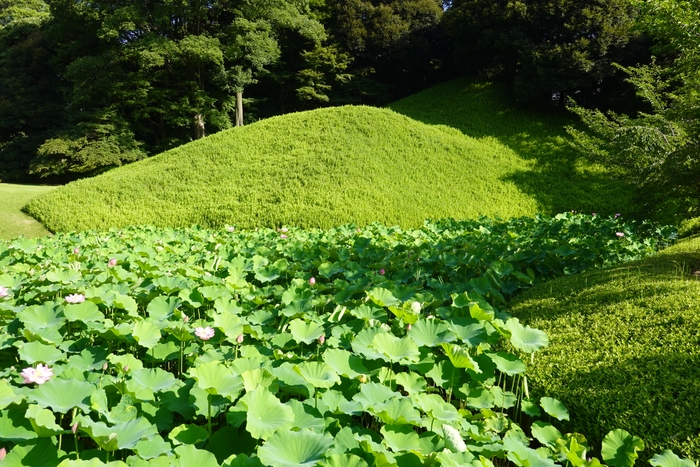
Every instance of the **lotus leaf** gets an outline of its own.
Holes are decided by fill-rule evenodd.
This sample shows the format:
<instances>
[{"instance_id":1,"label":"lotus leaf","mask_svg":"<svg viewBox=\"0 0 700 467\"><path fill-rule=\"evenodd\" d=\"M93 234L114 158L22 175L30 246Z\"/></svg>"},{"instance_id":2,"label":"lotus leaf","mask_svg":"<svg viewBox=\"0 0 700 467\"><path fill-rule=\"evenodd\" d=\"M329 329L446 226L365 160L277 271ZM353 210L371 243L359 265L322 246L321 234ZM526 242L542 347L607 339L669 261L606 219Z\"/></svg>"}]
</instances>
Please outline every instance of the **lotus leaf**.
<instances>
[{"instance_id":1,"label":"lotus leaf","mask_svg":"<svg viewBox=\"0 0 700 467\"><path fill-rule=\"evenodd\" d=\"M33 365L38 362L46 364L50 364L67 359L66 355L61 351L52 345L45 345L38 341L27 343L18 350L19 357L30 365Z\"/></svg>"},{"instance_id":2,"label":"lotus leaf","mask_svg":"<svg viewBox=\"0 0 700 467\"><path fill-rule=\"evenodd\" d=\"M334 455L327 456L321 465L325 467L368 467L367 462L363 459L353 454L332 454Z\"/></svg>"},{"instance_id":3,"label":"lotus leaf","mask_svg":"<svg viewBox=\"0 0 700 467\"><path fill-rule=\"evenodd\" d=\"M63 312L68 321L73 322L77 321L80 322L102 322L104 319L104 315L99 310L98 306L91 301L86 301L76 304L69 304L64 307Z\"/></svg>"},{"instance_id":4,"label":"lotus leaf","mask_svg":"<svg viewBox=\"0 0 700 467\"><path fill-rule=\"evenodd\" d=\"M3 379L0 379L0 409L3 409L11 404L19 404L24 397L23 395L17 394L14 391L13 386L9 384L7 380Z\"/></svg>"},{"instance_id":5,"label":"lotus leaf","mask_svg":"<svg viewBox=\"0 0 700 467\"><path fill-rule=\"evenodd\" d=\"M289 329L295 341L301 343L309 344L317 340L320 336L324 335L324 329L316 323L312 322L306 322L300 319L294 319L289 324Z\"/></svg>"},{"instance_id":6,"label":"lotus leaf","mask_svg":"<svg viewBox=\"0 0 700 467\"><path fill-rule=\"evenodd\" d=\"M456 337L450 330L447 324L434 319L419 319L408 332L408 336L412 338L416 344L420 346L433 347L439 344L455 341Z\"/></svg>"},{"instance_id":7,"label":"lotus leaf","mask_svg":"<svg viewBox=\"0 0 700 467\"><path fill-rule=\"evenodd\" d=\"M420 425L421 421L421 413L414 407L412 402L406 398L402 397L400 398L392 398L385 402L369 407L369 411L377 415L381 421L388 425Z\"/></svg>"},{"instance_id":8,"label":"lotus leaf","mask_svg":"<svg viewBox=\"0 0 700 467\"><path fill-rule=\"evenodd\" d=\"M411 362L416 363L419 361L420 353L416 344L412 339L406 337L400 338L395 336L389 332L383 332L374 336L371 346L382 354L382 359L391 362Z\"/></svg>"},{"instance_id":9,"label":"lotus leaf","mask_svg":"<svg viewBox=\"0 0 700 467\"><path fill-rule=\"evenodd\" d=\"M307 381L316 388L329 388L340 382L340 378L331 366L323 362L304 362L294 367L295 372L296 371Z\"/></svg>"},{"instance_id":10,"label":"lotus leaf","mask_svg":"<svg viewBox=\"0 0 700 467\"><path fill-rule=\"evenodd\" d=\"M354 378L361 375L365 375L369 374L369 370L364 365L362 359L346 350L340 349L328 349L322 355L323 361L333 368L334 371L340 375L351 378Z\"/></svg>"},{"instance_id":11,"label":"lotus leaf","mask_svg":"<svg viewBox=\"0 0 700 467\"><path fill-rule=\"evenodd\" d=\"M50 437L64 432L63 428L56 424L56 417L53 412L40 406L32 403L27 409L25 416L30 420L32 426L39 437Z\"/></svg>"},{"instance_id":12,"label":"lotus leaf","mask_svg":"<svg viewBox=\"0 0 700 467\"><path fill-rule=\"evenodd\" d=\"M659 454L655 454L648 462L654 467L694 467L695 463L690 459L682 459L670 450L666 450Z\"/></svg>"},{"instance_id":13,"label":"lotus leaf","mask_svg":"<svg viewBox=\"0 0 700 467\"><path fill-rule=\"evenodd\" d=\"M311 405L299 401L295 399L291 399L286 403L293 409L294 417L293 428L298 429L309 429L322 434L326 426L325 421L319 411Z\"/></svg>"},{"instance_id":14,"label":"lotus leaf","mask_svg":"<svg viewBox=\"0 0 700 467\"><path fill-rule=\"evenodd\" d=\"M385 445L395 452L404 451L409 451L417 448L419 444L419 436L409 425L385 425L381 427L380 432L384 437L383 441Z\"/></svg>"},{"instance_id":15,"label":"lotus leaf","mask_svg":"<svg viewBox=\"0 0 700 467\"><path fill-rule=\"evenodd\" d=\"M488 352L486 354L495 364L498 370L506 374L511 375L521 374L526 371L526 367L524 363L514 355L503 352L492 353Z\"/></svg>"},{"instance_id":16,"label":"lotus leaf","mask_svg":"<svg viewBox=\"0 0 700 467\"><path fill-rule=\"evenodd\" d=\"M552 448L555 448L557 442L563 435L555 427L548 423L540 421L535 421L531 428L532 436L542 443L542 444Z\"/></svg>"},{"instance_id":17,"label":"lotus leaf","mask_svg":"<svg viewBox=\"0 0 700 467\"><path fill-rule=\"evenodd\" d=\"M183 444L189 444L193 445L201 443L207 440L209 436L208 431L204 428L200 426L191 424L182 424L172 429L172 431L168 434L168 438L176 445Z\"/></svg>"},{"instance_id":18,"label":"lotus leaf","mask_svg":"<svg viewBox=\"0 0 700 467\"><path fill-rule=\"evenodd\" d=\"M516 465L520 467L554 467L558 464L554 463L552 459L544 458L535 450L523 445L518 445L517 448L507 453L507 458Z\"/></svg>"},{"instance_id":19,"label":"lotus leaf","mask_svg":"<svg viewBox=\"0 0 700 467\"><path fill-rule=\"evenodd\" d=\"M160 340L162 336L158 326L150 321L146 320L138 320L133 326L132 334L135 340L142 346L149 349L154 347Z\"/></svg>"},{"instance_id":20,"label":"lotus leaf","mask_svg":"<svg viewBox=\"0 0 700 467\"><path fill-rule=\"evenodd\" d=\"M174 389L179 383L172 374L159 368L152 369L142 369L130 371L131 378L127 383L126 387L129 392L134 394L136 398L143 401L148 400L153 400L155 393Z\"/></svg>"},{"instance_id":21,"label":"lotus leaf","mask_svg":"<svg viewBox=\"0 0 700 467\"><path fill-rule=\"evenodd\" d=\"M549 415L559 420L569 420L569 413L566 407L559 401L553 398L547 397L542 397L540 400L540 405L545 412Z\"/></svg>"},{"instance_id":22,"label":"lotus leaf","mask_svg":"<svg viewBox=\"0 0 700 467\"><path fill-rule=\"evenodd\" d=\"M168 319L174 315L175 311L180 304L180 300L175 297L168 297L160 295L149 302L146 310L150 318L155 321L163 321Z\"/></svg>"},{"instance_id":23,"label":"lotus leaf","mask_svg":"<svg viewBox=\"0 0 700 467\"><path fill-rule=\"evenodd\" d=\"M198 386L210 394L221 395L232 400L236 399L242 387L242 380L239 376L235 376L230 369L218 361L212 361L207 363L201 364L196 367L191 369L190 372L196 381Z\"/></svg>"},{"instance_id":24,"label":"lotus leaf","mask_svg":"<svg viewBox=\"0 0 700 467\"><path fill-rule=\"evenodd\" d=\"M293 409L289 406L282 403L268 390L262 387L260 387L254 391L246 394L240 400L238 405L245 407L247 412L246 419L246 429L254 438L261 439L268 439L276 430L281 429L283 431L293 426L295 417Z\"/></svg>"},{"instance_id":25,"label":"lotus leaf","mask_svg":"<svg viewBox=\"0 0 700 467\"><path fill-rule=\"evenodd\" d=\"M94 385L87 382L83 382L75 380L65 380L54 377L34 390L29 395L29 399L32 399L39 404L50 407L56 412L66 413L76 407L86 412L88 411L87 402L96 389Z\"/></svg>"},{"instance_id":26,"label":"lotus leaf","mask_svg":"<svg viewBox=\"0 0 700 467\"><path fill-rule=\"evenodd\" d=\"M477 362L473 359L469 353L458 345L445 343L441 345L446 355L454 367L459 368L464 368L469 369L477 373L481 373L481 370Z\"/></svg>"},{"instance_id":27,"label":"lotus leaf","mask_svg":"<svg viewBox=\"0 0 700 467\"><path fill-rule=\"evenodd\" d=\"M25 418L26 409L21 406L13 406L9 409L0 410L0 439L10 442L20 442L36 438L38 436L29 420Z\"/></svg>"},{"instance_id":28,"label":"lotus leaf","mask_svg":"<svg viewBox=\"0 0 700 467\"><path fill-rule=\"evenodd\" d=\"M430 394L422 393L415 396L412 396L411 399L416 407L425 413L442 422L449 422L460 421L462 417L454 406L446 402L437 394Z\"/></svg>"},{"instance_id":29,"label":"lotus leaf","mask_svg":"<svg viewBox=\"0 0 700 467\"><path fill-rule=\"evenodd\" d=\"M355 308L350 309L349 312L352 316L362 320L369 321L373 320L381 322L387 322L387 315L386 311L382 308L375 306L370 306L366 304L363 304Z\"/></svg>"},{"instance_id":30,"label":"lotus leaf","mask_svg":"<svg viewBox=\"0 0 700 467\"><path fill-rule=\"evenodd\" d=\"M399 300L394 297L392 293L389 290L379 287L367 291L367 295L373 303L381 307L386 307L395 306L400 304Z\"/></svg>"},{"instance_id":31,"label":"lotus leaf","mask_svg":"<svg viewBox=\"0 0 700 467\"><path fill-rule=\"evenodd\" d=\"M144 418L139 418L109 426L102 422L95 422L86 417L79 417L80 430L86 433L103 449L109 451L114 451L118 449L132 449L141 439L149 439L157 434L157 428Z\"/></svg>"},{"instance_id":32,"label":"lotus leaf","mask_svg":"<svg viewBox=\"0 0 700 467\"><path fill-rule=\"evenodd\" d=\"M239 335L243 334L245 321L244 321L236 315L231 313L226 312L224 313L218 313L214 315L214 325L223 332L230 343L235 344Z\"/></svg>"},{"instance_id":33,"label":"lotus leaf","mask_svg":"<svg viewBox=\"0 0 700 467\"><path fill-rule=\"evenodd\" d=\"M386 331L380 327L374 327L365 329L358 333L356 337L353 340L351 345L354 352L369 359L386 359L385 355L371 346L371 345L375 336L382 333L386 333Z\"/></svg>"},{"instance_id":34,"label":"lotus leaf","mask_svg":"<svg viewBox=\"0 0 700 467\"><path fill-rule=\"evenodd\" d=\"M258 449L258 455L263 465L274 467L311 467L317 464L324 456L326 452L333 442L333 438L326 434L317 434L309 430L294 431L280 430L270 436L263 446Z\"/></svg>"},{"instance_id":35,"label":"lotus leaf","mask_svg":"<svg viewBox=\"0 0 700 467\"><path fill-rule=\"evenodd\" d=\"M388 387L382 384L370 382L360 385L360 392L354 395L352 399L355 401L359 402L364 410L369 410L370 407L373 407L383 403L394 397L400 397L400 394L392 390Z\"/></svg>"},{"instance_id":36,"label":"lotus leaf","mask_svg":"<svg viewBox=\"0 0 700 467\"><path fill-rule=\"evenodd\" d=\"M601 452L601 456L605 463L613 467L632 467L638 457L637 451L644 450L645 446L643 441L639 438L629 434L626 430L617 429L608 433L603 440Z\"/></svg>"},{"instance_id":37,"label":"lotus leaf","mask_svg":"<svg viewBox=\"0 0 700 467\"><path fill-rule=\"evenodd\" d=\"M244 389L248 392L252 392L258 387L263 387L267 389L273 394L279 391L278 379L266 369L260 368L256 368L251 370L247 370L241 373L241 376L243 380Z\"/></svg>"},{"instance_id":38,"label":"lotus leaf","mask_svg":"<svg viewBox=\"0 0 700 467\"><path fill-rule=\"evenodd\" d=\"M61 464L66 457L66 453L58 449L57 445L48 438L42 438L29 443L15 446L7 455L2 462L3 467L25 467L30 466L55 467Z\"/></svg>"},{"instance_id":39,"label":"lotus leaf","mask_svg":"<svg viewBox=\"0 0 700 467\"><path fill-rule=\"evenodd\" d=\"M511 334L510 341L514 347L528 353L532 353L548 345L548 337L544 332L530 327L521 325L517 319L518 318L511 318L506 322L505 327Z\"/></svg>"},{"instance_id":40,"label":"lotus leaf","mask_svg":"<svg viewBox=\"0 0 700 467\"><path fill-rule=\"evenodd\" d=\"M177 446L174 451L177 456L177 460L172 463L173 467L220 467L214 455L210 452L202 449L198 449L192 445Z\"/></svg>"}]
</instances>

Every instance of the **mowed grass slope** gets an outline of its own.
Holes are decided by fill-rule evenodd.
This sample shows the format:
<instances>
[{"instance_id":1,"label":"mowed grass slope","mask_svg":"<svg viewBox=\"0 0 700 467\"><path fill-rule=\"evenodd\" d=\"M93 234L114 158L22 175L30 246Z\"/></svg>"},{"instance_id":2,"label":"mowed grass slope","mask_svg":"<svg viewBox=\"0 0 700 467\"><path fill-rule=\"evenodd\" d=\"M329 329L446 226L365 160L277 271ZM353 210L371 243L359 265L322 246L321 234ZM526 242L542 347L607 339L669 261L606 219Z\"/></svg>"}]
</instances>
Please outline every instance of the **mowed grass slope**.
<instances>
[{"instance_id":1,"label":"mowed grass slope","mask_svg":"<svg viewBox=\"0 0 700 467\"><path fill-rule=\"evenodd\" d=\"M21 212L21 208L28 203L31 199L55 189L50 186L41 186L23 185L0 183L0 239L9 239L21 235L28 237L38 237L50 234L44 227L35 220Z\"/></svg>"},{"instance_id":2,"label":"mowed grass slope","mask_svg":"<svg viewBox=\"0 0 700 467\"><path fill-rule=\"evenodd\" d=\"M412 117L432 109L440 117L435 121L421 122L390 110L359 106L348 106L284 115L220 133L167 152L153 158L113 170L91 179L75 182L29 204L27 211L52 231L87 230L141 224L219 227L230 225L245 228L291 225L302 227L330 227L353 222L363 226L375 221L406 227L420 226L426 218L508 217L575 210L609 213L625 211L629 201L619 186L603 178L577 177L580 163L574 156L534 158L531 153L561 147L562 119L529 122L538 115L515 114L507 118L508 133L534 134L517 148L500 134L502 125L483 126L495 109L504 105L502 92L490 85L474 86L459 81L429 90L397 104L398 110ZM543 178L545 167L556 166L555 176ZM535 184L547 192L533 192ZM462 104L467 99L469 111Z\"/></svg>"},{"instance_id":3,"label":"mowed grass slope","mask_svg":"<svg viewBox=\"0 0 700 467\"><path fill-rule=\"evenodd\" d=\"M700 260L700 237L683 241L651 258L605 270L598 270L554 280L523 293L511 302L509 312L531 326L547 332L551 343L535 355L534 364L527 366L531 392L560 399L569 409L572 420L564 425L565 431L584 433L593 448L599 449L602 439L609 430L621 428L643 439L647 445L642 457L647 459L655 453L670 448L683 457L700 459Z\"/></svg>"}]
</instances>

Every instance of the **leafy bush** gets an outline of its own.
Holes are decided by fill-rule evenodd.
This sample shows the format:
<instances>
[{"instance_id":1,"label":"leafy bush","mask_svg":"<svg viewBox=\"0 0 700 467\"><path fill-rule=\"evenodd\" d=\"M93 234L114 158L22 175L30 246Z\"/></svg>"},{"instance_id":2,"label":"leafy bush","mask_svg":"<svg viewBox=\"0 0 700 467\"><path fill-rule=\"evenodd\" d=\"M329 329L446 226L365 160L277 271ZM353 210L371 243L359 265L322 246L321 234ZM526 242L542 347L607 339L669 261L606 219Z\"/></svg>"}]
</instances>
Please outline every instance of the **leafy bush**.
<instances>
[{"instance_id":1,"label":"leafy bush","mask_svg":"<svg viewBox=\"0 0 700 467\"><path fill-rule=\"evenodd\" d=\"M554 461L596 467L599 461L586 461L587 443L581 435L563 435L547 421L568 419L568 410L554 398L529 398L521 356L532 354L547 344L547 336L502 312L505 295L551 276L647 255L669 236L667 230L643 239L634 224L588 216L564 215L552 219L540 218L508 221L430 222L420 229L406 231L376 224L364 229L347 226L324 231L289 229L252 231L138 228L64 235L39 240L22 238L0 244L0 316L3 325L0 352L0 439L10 451L4 461L7 465L98 465L116 458L115 466L307 466L427 465L493 467L493 460L506 459L516 465L554 465ZM603 458L615 467L631 465L644 443L622 431L611 433L603 443ZM672 453L664 453L660 466L677 459ZM534 424L519 423L521 413L531 416ZM514 353L502 351L507 341ZM532 437L542 446L530 447Z\"/></svg>"},{"instance_id":2,"label":"leafy bush","mask_svg":"<svg viewBox=\"0 0 700 467\"><path fill-rule=\"evenodd\" d=\"M595 446L611 428L622 428L643 438L652 452L664 449L672 449L688 457L700 460L700 372L698 368L697 330L700 326L700 283L696 280L700 269L699 238L685 240L649 259L599 271L591 271L575 276L557 279L516 297L509 304L508 311L530 325L545 330L550 338L550 345L536 356L529 375L530 389L537 395L545 394L560 399L571 410L571 421L562 425L565 429L583 433Z\"/></svg>"}]
</instances>

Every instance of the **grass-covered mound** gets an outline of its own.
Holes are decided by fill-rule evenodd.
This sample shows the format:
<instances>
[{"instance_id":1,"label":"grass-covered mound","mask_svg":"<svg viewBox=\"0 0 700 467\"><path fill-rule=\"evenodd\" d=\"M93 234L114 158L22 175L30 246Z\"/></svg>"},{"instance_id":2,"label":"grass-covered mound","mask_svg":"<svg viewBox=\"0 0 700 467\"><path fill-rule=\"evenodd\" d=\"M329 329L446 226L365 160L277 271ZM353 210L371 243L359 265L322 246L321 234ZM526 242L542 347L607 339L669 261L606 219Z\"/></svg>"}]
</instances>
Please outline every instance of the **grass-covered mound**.
<instances>
[{"instance_id":1,"label":"grass-covered mound","mask_svg":"<svg viewBox=\"0 0 700 467\"><path fill-rule=\"evenodd\" d=\"M526 292L512 302L508 311L531 326L547 331L550 345L537 354L530 375L530 388L537 393L550 395L563 401L573 415L565 430L583 433L594 446L598 446L602 437L612 428L623 428L647 441L646 456L666 448L696 459L700 458L700 284L697 277L700 266L700 238L683 241L654 257L610 269L593 271L552 281Z\"/></svg>"},{"instance_id":2,"label":"grass-covered mound","mask_svg":"<svg viewBox=\"0 0 700 467\"><path fill-rule=\"evenodd\" d=\"M540 121L536 115L518 114L508 119L509 131L518 131L528 142L516 147L500 140L498 124L492 128L496 137L484 137L483 128L473 138L458 129L423 123L386 109L347 106L286 115L220 133L151 158L87 180L72 183L30 203L27 211L53 231L83 230L140 224L219 227L229 224L244 228L289 225L326 228L351 222L363 225L376 221L407 227L421 226L423 219L445 217L472 218L484 215L503 218L569 210L608 212L626 211L627 203L624 191L607 190L606 180L576 177L577 163L571 154L545 161L531 158L528 154L559 145L560 120ZM453 116L443 122L453 126L480 119L503 105L499 92L484 93L483 88L454 87L441 94L442 101L433 100L433 111ZM482 96L466 114L460 105L450 106L450 93ZM542 178L543 170L551 165L561 166L554 177ZM532 184L537 182L544 193L535 195ZM404 113L412 104L404 102L399 106ZM416 107L425 107L417 96ZM537 135L530 129L541 128Z\"/></svg>"}]
</instances>

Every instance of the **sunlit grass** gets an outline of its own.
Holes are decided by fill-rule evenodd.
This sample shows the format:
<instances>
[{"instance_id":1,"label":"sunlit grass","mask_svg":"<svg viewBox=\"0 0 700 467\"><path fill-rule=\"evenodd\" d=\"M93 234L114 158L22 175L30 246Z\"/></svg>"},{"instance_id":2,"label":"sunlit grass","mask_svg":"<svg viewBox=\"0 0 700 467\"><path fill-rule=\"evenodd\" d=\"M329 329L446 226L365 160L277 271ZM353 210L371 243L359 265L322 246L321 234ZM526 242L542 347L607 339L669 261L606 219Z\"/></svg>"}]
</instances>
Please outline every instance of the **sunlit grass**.
<instances>
[{"instance_id":1,"label":"sunlit grass","mask_svg":"<svg viewBox=\"0 0 700 467\"><path fill-rule=\"evenodd\" d=\"M49 232L38 222L25 214L20 209L32 199L40 195L49 192L55 187L43 186L21 185L0 183L0 239L9 239L21 235L29 237L37 237L49 234Z\"/></svg>"}]
</instances>

